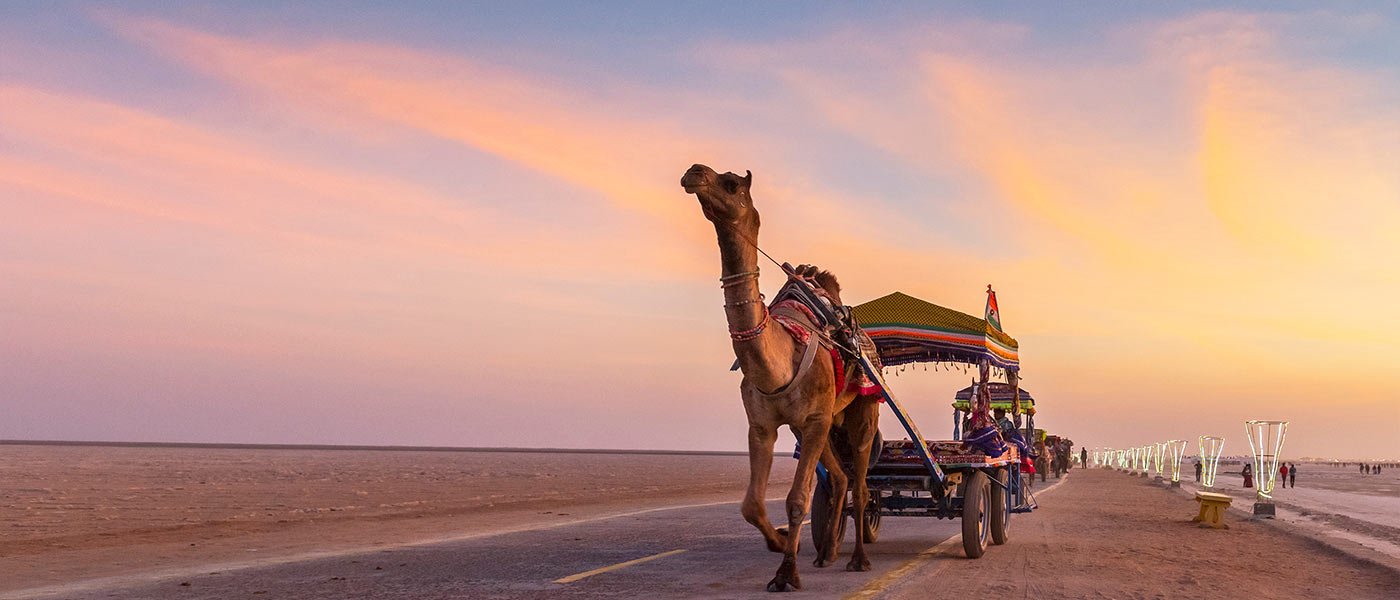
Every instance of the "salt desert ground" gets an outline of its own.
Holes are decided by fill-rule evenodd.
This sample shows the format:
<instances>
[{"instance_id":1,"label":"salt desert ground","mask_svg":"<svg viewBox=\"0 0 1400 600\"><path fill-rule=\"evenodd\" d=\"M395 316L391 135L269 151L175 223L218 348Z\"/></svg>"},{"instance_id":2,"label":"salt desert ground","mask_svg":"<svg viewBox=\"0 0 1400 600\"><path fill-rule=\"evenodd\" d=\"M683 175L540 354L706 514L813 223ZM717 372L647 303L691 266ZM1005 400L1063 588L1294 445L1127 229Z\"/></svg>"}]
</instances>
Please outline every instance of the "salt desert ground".
<instances>
[{"instance_id":1,"label":"salt desert ground","mask_svg":"<svg viewBox=\"0 0 1400 600\"><path fill-rule=\"evenodd\" d=\"M736 499L748 462L734 455L541 452L512 452L0 445L0 526L5 544L0 545L0 598L70 598L382 597L582 598L655 593L667 597L760 597L767 556L758 537L738 517ZM1280 515L1276 521L1255 521L1244 510L1229 514L1230 531L1207 530L1192 525L1191 484L1174 491L1114 470L1074 469L1066 479L1037 485L1039 511L1014 521L1015 543L971 562L959 555L955 523L890 518L880 541L872 546L876 569L867 575L809 568L804 593L812 597L922 597L954 576L986 594L1028 593L1061 598L1216 597L1248 584L1269 598L1381 598L1400 581L1394 548L1399 480L1395 475L1361 476L1339 466L1300 464L1301 488L1278 491ZM662 558L564 584L557 580L656 554ZM1223 473L1219 485L1247 509L1250 496L1237 488L1239 478ZM794 461L775 460L774 482L783 482Z\"/></svg>"}]
</instances>

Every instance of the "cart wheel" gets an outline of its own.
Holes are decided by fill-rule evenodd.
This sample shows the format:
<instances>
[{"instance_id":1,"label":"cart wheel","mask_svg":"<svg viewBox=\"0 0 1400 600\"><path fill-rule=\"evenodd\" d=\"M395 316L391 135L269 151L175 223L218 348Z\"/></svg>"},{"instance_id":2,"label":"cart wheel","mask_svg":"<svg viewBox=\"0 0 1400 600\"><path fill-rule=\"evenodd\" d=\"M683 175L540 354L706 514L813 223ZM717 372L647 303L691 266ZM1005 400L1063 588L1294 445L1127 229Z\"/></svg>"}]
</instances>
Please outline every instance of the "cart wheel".
<instances>
[{"instance_id":1,"label":"cart wheel","mask_svg":"<svg viewBox=\"0 0 1400 600\"><path fill-rule=\"evenodd\" d=\"M975 559L982 556L987 546L990 528L990 481L986 474L979 470L973 470L966 484L963 502L962 527L962 540L965 553L968 558Z\"/></svg>"},{"instance_id":2,"label":"cart wheel","mask_svg":"<svg viewBox=\"0 0 1400 600\"><path fill-rule=\"evenodd\" d=\"M823 555L830 544L828 529L835 507L830 496L831 492L829 483L819 481L815 487L811 503L811 538L819 556ZM835 544L839 547L844 538L845 524L844 518L837 525Z\"/></svg>"},{"instance_id":3,"label":"cart wheel","mask_svg":"<svg viewBox=\"0 0 1400 600\"><path fill-rule=\"evenodd\" d=\"M990 490L990 535L992 543L998 545L1004 544L1009 540L1008 532L1010 515L1007 502L1008 490L1001 487L1010 485L1009 470L1003 467L996 470L996 481L1000 482L1003 486L991 485Z\"/></svg>"},{"instance_id":4,"label":"cart wheel","mask_svg":"<svg viewBox=\"0 0 1400 600\"><path fill-rule=\"evenodd\" d=\"M870 496L870 500L865 510L865 527L863 528L864 540L865 543L875 543L878 539L881 520L880 507L880 496L878 491L873 490L869 492Z\"/></svg>"}]
</instances>

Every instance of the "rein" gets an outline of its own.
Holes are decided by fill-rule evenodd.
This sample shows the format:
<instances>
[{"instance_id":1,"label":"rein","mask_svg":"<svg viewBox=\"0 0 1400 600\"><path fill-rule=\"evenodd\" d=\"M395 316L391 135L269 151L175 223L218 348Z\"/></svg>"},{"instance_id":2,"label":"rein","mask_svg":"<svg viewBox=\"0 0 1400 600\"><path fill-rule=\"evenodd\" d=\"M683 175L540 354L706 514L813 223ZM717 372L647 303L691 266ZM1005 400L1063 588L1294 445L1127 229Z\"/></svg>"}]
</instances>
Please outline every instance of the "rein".
<instances>
[{"instance_id":1,"label":"rein","mask_svg":"<svg viewBox=\"0 0 1400 600\"><path fill-rule=\"evenodd\" d=\"M764 296L760 291L758 300L753 299L724 304L724 307L739 306L757 302L764 308L764 316L760 323L752 329L740 331L730 331L731 338L735 341L749 341L760 336L771 320L767 306L762 304ZM760 247L754 239L749 237L735 226L730 226L730 231L738 238L754 247L757 252L777 266L791 279L802 281L803 285L811 286L806 281L796 276L795 272L788 264L779 262ZM757 279L760 272L756 269L752 271L727 275L720 277L722 290L746 281L750 277ZM857 351L847 347L822 331L813 331L813 333L834 347L839 348L854 356L860 355Z\"/></svg>"}]
</instances>

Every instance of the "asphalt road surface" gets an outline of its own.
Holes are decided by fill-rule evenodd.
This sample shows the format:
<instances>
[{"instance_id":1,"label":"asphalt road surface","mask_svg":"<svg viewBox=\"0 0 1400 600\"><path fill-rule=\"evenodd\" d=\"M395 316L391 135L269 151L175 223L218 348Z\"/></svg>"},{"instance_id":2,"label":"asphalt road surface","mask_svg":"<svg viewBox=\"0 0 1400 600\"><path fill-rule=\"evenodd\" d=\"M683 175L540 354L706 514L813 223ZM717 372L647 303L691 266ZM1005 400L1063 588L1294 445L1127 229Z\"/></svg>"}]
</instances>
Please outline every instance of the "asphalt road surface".
<instances>
[{"instance_id":1,"label":"asphalt road surface","mask_svg":"<svg viewBox=\"0 0 1400 600\"><path fill-rule=\"evenodd\" d=\"M718 504L664 509L511 533L243 569L97 587L77 585L40 597L98 599L162 598L179 599L294 598L303 599L380 598L386 599L493 598L772 597L763 591L782 558L767 551L758 533L740 518L737 502ZM849 531L838 563L824 569L813 568L809 526L803 528L800 562L804 598L876 597L889 587L947 561L961 561L960 522L927 518L885 517L878 543L867 546L873 570L861 574L843 570L853 542ZM770 515L782 515L781 502L770 502ZM1012 516L1013 545L1016 520L1036 518L1034 514Z\"/></svg>"}]
</instances>

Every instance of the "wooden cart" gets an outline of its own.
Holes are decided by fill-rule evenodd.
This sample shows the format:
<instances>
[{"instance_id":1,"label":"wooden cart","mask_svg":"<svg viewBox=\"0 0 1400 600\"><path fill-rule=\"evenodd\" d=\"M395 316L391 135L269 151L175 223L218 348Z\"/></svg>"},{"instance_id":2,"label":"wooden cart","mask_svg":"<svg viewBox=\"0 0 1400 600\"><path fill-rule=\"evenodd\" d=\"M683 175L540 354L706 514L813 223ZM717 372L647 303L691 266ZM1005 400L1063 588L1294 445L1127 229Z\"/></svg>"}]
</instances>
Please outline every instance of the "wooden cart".
<instances>
[{"instance_id":1,"label":"wooden cart","mask_svg":"<svg viewBox=\"0 0 1400 600\"><path fill-rule=\"evenodd\" d=\"M886 408L906 432L908 439L886 442L877 436L866 481L870 490L865 521L859 528L867 543L877 541L883 517L927 517L962 520L962 545L968 558L979 558L990 544L1005 544L1008 540L1011 514L1030 512L1035 506L1021 479L1022 456L1014 445L995 457L978 453L959 440L929 440L922 435L869 357L861 356L861 364L867 375L880 386ZM1015 340L991 329L985 321L897 293L855 308L854 314L878 347L887 368L914 362L949 362L996 366L1008 373L1009 385L1015 388L1018 368ZM829 476L820 464L812 505L812 537L819 551L843 541L846 528L845 518L836 528L833 540L828 525L834 515ZM841 500L842 515L849 515L850 494ZM949 322L962 325L965 331L947 331ZM995 338L1001 348L992 348L988 338ZM936 326L944 331L927 332ZM978 385L989 384L984 378Z\"/></svg>"}]
</instances>

